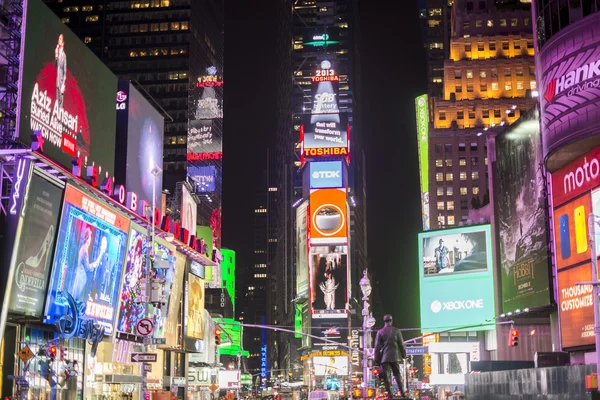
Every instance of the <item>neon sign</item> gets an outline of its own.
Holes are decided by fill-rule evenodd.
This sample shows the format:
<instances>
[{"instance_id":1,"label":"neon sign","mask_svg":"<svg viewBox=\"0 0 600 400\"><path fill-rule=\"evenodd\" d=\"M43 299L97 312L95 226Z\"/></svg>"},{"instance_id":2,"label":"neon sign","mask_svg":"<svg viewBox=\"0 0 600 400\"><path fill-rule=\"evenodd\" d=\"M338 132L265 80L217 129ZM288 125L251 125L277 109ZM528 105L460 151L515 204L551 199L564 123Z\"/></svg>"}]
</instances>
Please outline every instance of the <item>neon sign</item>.
<instances>
[{"instance_id":1,"label":"neon sign","mask_svg":"<svg viewBox=\"0 0 600 400\"><path fill-rule=\"evenodd\" d=\"M267 378L267 347L266 345L262 345L261 350L261 376L262 380Z\"/></svg>"},{"instance_id":2,"label":"neon sign","mask_svg":"<svg viewBox=\"0 0 600 400\"><path fill-rule=\"evenodd\" d=\"M188 161L196 161L215 160L221 160L222 158L223 153L221 152L211 152L207 153L188 153L187 156Z\"/></svg>"},{"instance_id":3,"label":"neon sign","mask_svg":"<svg viewBox=\"0 0 600 400\"><path fill-rule=\"evenodd\" d=\"M21 197L22 193L21 187L25 174L26 168L28 164L28 160L23 158L19 158L16 170L15 177L15 183L13 189L13 193L11 199L11 205L9 211L11 215L16 215L17 213L18 204L17 204Z\"/></svg>"}]
</instances>

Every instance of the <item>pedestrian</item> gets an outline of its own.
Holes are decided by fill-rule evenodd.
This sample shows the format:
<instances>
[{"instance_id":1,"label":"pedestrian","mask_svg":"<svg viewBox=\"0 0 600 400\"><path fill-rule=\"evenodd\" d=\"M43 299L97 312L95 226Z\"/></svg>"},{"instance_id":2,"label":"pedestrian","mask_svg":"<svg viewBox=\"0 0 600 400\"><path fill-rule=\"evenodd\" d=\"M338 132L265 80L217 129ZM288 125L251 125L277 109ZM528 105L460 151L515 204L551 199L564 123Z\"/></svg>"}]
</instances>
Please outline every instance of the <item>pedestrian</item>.
<instances>
[{"instance_id":1,"label":"pedestrian","mask_svg":"<svg viewBox=\"0 0 600 400\"><path fill-rule=\"evenodd\" d=\"M377 332L375 343L375 363L382 365L384 377L384 382L389 398L393 397L392 388L392 374L395 378L402 398L405 396L401 377L399 364L406 356L406 351L402 335L400 330L392 326L393 317L387 313L384 317L385 326Z\"/></svg>"}]
</instances>

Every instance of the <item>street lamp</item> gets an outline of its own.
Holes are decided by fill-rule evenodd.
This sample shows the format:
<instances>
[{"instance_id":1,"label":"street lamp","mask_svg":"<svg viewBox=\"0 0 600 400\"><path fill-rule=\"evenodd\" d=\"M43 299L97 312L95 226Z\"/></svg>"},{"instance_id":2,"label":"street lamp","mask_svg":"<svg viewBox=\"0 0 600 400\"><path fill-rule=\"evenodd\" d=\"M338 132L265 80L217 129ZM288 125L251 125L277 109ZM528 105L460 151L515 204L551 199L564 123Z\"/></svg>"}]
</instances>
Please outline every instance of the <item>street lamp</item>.
<instances>
[{"instance_id":1,"label":"street lamp","mask_svg":"<svg viewBox=\"0 0 600 400\"><path fill-rule=\"evenodd\" d=\"M363 295L363 307L362 311L363 321L363 388L363 399L367 400L368 372L368 358L367 354L368 342L368 335L370 318L368 318L370 304L367 302L372 290L372 287L369 279L367 275L369 273L365 267L364 274L359 283L361 291Z\"/></svg>"}]
</instances>

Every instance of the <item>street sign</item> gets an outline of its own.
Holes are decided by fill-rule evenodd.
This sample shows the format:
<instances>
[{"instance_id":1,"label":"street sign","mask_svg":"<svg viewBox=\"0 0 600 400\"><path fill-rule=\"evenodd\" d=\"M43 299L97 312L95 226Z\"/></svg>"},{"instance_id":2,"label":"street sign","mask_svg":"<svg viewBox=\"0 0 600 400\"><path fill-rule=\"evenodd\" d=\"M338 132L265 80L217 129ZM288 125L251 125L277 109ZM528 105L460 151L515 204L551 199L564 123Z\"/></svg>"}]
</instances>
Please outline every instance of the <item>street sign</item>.
<instances>
[{"instance_id":1,"label":"street sign","mask_svg":"<svg viewBox=\"0 0 600 400\"><path fill-rule=\"evenodd\" d=\"M235 396L232 392L228 392L225 397L226 399L227 400L232 400L236 397Z\"/></svg>"},{"instance_id":2,"label":"street sign","mask_svg":"<svg viewBox=\"0 0 600 400\"><path fill-rule=\"evenodd\" d=\"M155 353L132 353L131 356L131 361L134 362L156 362L157 360L157 354Z\"/></svg>"},{"instance_id":3,"label":"street sign","mask_svg":"<svg viewBox=\"0 0 600 400\"><path fill-rule=\"evenodd\" d=\"M148 337L144 338L144 343L150 345L165 345L166 343L166 338L151 338Z\"/></svg>"},{"instance_id":4,"label":"street sign","mask_svg":"<svg viewBox=\"0 0 600 400\"><path fill-rule=\"evenodd\" d=\"M34 355L30 348L26 345L23 349L21 349L18 353L19 358L24 362L26 362L33 357L34 357Z\"/></svg>"},{"instance_id":5,"label":"street sign","mask_svg":"<svg viewBox=\"0 0 600 400\"><path fill-rule=\"evenodd\" d=\"M416 356L423 355L428 353L428 347L422 346L415 346L411 347L406 347L406 352L408 356Z\"/></svg>"},{"instance_id":6,"label":"street sign","mask_svg":"<svg viewBox=\"0 0 600 400\"><path fill-rule=\"evenodd\" d=\"M217 384L213 382L209 387L210 391L214 393L215 391L219 389L219 385L217 385Z\"/></svg>"},{"instance_id":7,"label":"street sign","mask_svg":"<svg viewBox=\"0 0 600 400\"><path fill-rule=\"evenodd\" d=\"M152 372L152 364L146 363L144 365L144 371L147 372Z\"/></svg>"},{"instance_id":8,"label":"street sign","mask_svg":"<svg viewBox=\"0 0 600 400\"><path fill-rule=\"evenodd\" d=\"M152 334L154 328L154 324L151 319L145 318L143 318L137 322L136 329L137 334L144 337L148 336Z\"/></svg>"}]
</instances>

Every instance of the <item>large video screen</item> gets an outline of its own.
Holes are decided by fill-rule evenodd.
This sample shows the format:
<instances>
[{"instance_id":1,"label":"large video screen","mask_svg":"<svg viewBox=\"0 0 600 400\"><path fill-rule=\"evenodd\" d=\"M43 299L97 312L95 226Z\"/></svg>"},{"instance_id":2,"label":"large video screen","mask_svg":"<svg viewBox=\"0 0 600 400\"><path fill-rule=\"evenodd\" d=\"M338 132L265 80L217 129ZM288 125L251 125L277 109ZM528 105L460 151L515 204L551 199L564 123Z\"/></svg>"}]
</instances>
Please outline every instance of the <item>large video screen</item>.
<instances>
[{"instance_id":1,"label":"large video screen","mask_svg":"<svg viewBox=\"0 0 600 400\"><path fill-rule=\"evenodd\" d=\"M313 358L313 363L315 372L313 373L317 376L342 375L348 375L348 356L342 356L326 357L318 356Z\"/></svg>"},{"instance_id":2,"label":"large video screen","mask_svg":"<svg viewBox=\"0 0 600 400\"><path fill-rule=\"evenodd\" d=\"M576 267L565 270L559 272L557 277L559 302L558 300L561 334L561 343L563 348L570 348L587 345L593 345L595 341L594 329L593 286L589 285L577 285L577 282L588 282L592 280L592 268L590 263L586 263Z\"/></svg>"},{"instance_id":3,"label":"large video screen","mask_svg":"<svg viewBox=\"0 0 600 400\"><path fill-rule=\"evenodd\" d=\"M312 244L346 244L348 237L348 225L347 221L348 209L346 199L346 189L317 189L310 192L309 206L310 208L310 234Z\"/></svg>"},{"instance_id":4,"label":"large video screen","mask_svg":"<svg viewBox=\"0 0 600 400\"><path fill-rule=\"evenodd\" d=\"M295 228L296 232L296 242L297 246L296 259L296 284L297 296L304 296L308 295L309 285L309 280L308 273L309 269L308 262L308 253L309 249L307 241L308 215L308 201L305 201L296 208L296 224Z\"/></svg>"},{"instance_id":5,"label":"large video screen","mask_svg":"<svg viewBox=\"0 0 600 400\"><path fill-rule=\"evenodd\" d=\"M105 333L112 334L116 310L119 305L119 293L122 271L126 253L129 224L128 218L71 186L67 186L66 191L46 307L46 315L50 323L54 323L60 316L64 315L64 309L68 304L62 293L65 292L71 295L77 304L82 317L94 320L105 327Z\"/></svg>"},{"instance_id":6,"label":"large video screen","mask_svg":"<svg viewBox=\"0 0 600 400\"><path fill-rule=\"evenodd\" d=\"M203 279L191 273L188 273L188 277L186 291L186 313L185 317L186 321L185 327L187 336L192 338L203 339L204 337L204 318L205 300L204 291L205 287Z\"/></svg>"},{"instance_id":7,"label":"large video screen","mask_svg":"<svg viewBox=\"0 0 600 400\"><path fill-rule=\"evenodd\" d=\"M421 328L423 332L433 332L446 329L473 330L493 329L494 325L495 310L490 225L476 225L467 227L428 232L419 234L420 290Z\"/></svg>"},{"instance_id":8,"label":"large video screen","mask_svg":"<svg viewBox=\"0 0 600 400\"><path fill-rule=\"evenodd\" d=\"M117 78L57 16L40 0L28 0L25 11L23 52L19 110L20 117L17 129L19 140L29 145L32 141L30 136L37 130L41 131L43 139L39 151L64 166L70 171L72 158L79 156L85 164L100 167L100 177L114 174L116 117L115 96L117 89Z\"/></svg>"},{"instance_id":9,"label":"large video screen","mask_svg":"<svg viewBox=\"0 0 600 400\"><path fill-rule=\"evenodd\" d=\"M348 246L313 246L311 249L310 259L311 279L311 298L313 318L333 318L337 317L342 318L346 316L346 312L348 275Z\"/></svg>"},{"instance_id":10,"label":"large video screen","mask_svg":"<svg viewBox=\"0 0 600 400\"><path fill-rule=\"evenodd\" d=\"M29 182L25 192L26 200L21 211L22 227L17 246L14 250L16 260L14 276L10 298L9 307L10 312L39 318L42 314L53 256L60 212L63 189L37 173L33 172L30 178L24 178Z\"/></svg>"}]
</instances>

